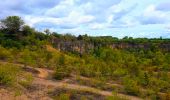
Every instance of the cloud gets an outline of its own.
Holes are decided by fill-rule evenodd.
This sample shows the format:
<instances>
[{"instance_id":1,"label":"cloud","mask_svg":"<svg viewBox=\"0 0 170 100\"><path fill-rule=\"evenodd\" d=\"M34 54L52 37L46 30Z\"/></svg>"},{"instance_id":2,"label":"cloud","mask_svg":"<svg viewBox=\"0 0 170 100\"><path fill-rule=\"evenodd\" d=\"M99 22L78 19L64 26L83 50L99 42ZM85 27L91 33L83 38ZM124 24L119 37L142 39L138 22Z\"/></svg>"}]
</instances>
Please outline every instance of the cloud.
<instances>
[{"instance_id":1,"label":"cloud","mask_svg":"<svg viewBox=\"0 0 170 100\"><path fill-rule=\"evenodd\" d=\"M166 30L170 31L170 24L168 25L166 25L165 28Z\"/></svg>"},{"instance_id":2,"label":"cloud","mask_svg":"<svg viewBox=\"0 0 170 100\"><path fill-rule=\"evenodd\" d=\"M27 24L31 26L33 26L38 23L45 23L43 22L47 23L60 24L64 23L64 21L58 18L55 18L43 16L25 16L24 18Z\"/></svg>"},{"instance_id":3,"label":"cloud","mask_svg":"<svg viewBox=\"0 0 170 100\"><path fill-rule=\"evenodd\" d=\"M44 14L47 16L54 17L67 17L65 16L69 15L70 12L74 10L72 9L75 9L74 2L73 0L65 0L61 1L58 5L56 5L53 7L52 7L46 11L45 12Z\"/></svg>"},{"instance_id":4,"label":"cloud","mask_svg":"<svg viewBox=\"0 0 170 100\"><path fill-rule=\"evenodd\" d=\"M105 24L97 23L93 23L89 25L89 28L93 30L100 30L106 28L106 25Z\"/></svg>"},{"instance_id":5,"label":"cloud","mask_svg":"<svg viewBox=\"0 0 170 100\"><path fill-rule=\"evenodd\" d=\"M62 0L31 0L27 1L23 0L3 0L5 1L1 1L0 6L1 11L6 12L4 13L8 14L3 16L9 16L9 14L7 13L14 12L16 14L20 15L27 14L39 14L43 12L45 10L59 4Z\"/></svg>"},{"instance_id":6,"label":"cloud","mask_svg":"<svg viewBox=\"0 0 170 100\"><path fill-rule=\"evenodd\" d=\"M58 24L47 22L41 22L34 24L34 27L36 27L40 30L44 30L44 28L48 29L52 29L55 28L56 30L59 29L73 29L77 27L76 25L68 24Z\"/></svg>"},{"instance_id":7,"label":"cloud","mask_svg":"<svg viewBox=\"0 0 170 100\"><path fill-rule=\"evenodd\" d=\"M27 1L23 0L0 0L0 19L7 17L5 16L10 16L14 15L19 16L24 19L27 24L39 30L43 30L47 28L51 30L63 33L71 32L75 34L86 33L86 32L95 35L100 34L100 35L105 33L110 35L113 32L117 33L117 37L118 36L122 36L125 34L119 35L118 34L125 33L129 35L128 33L143 33L150 32L149 29L151 29L156 32L159 31L160 33L169 30L170 20L169 18L170 14L170 2L158 1L155 4L155 1L151 1L139 2L135 0L31 0ZM151 26L158 25L159 23L160 27L155 27L157 28ZM139 26L147 26L144 28ZM139 29L142 28L142 30Z\"/></svg>"},{"instance_id":8,"label":"cloud","mask_svg":"<svg viewBox=\"0 0 170 100\"><path fill-rule=\"evenodd\" d=\"M137 18L140 22L140 23L144 25L153 24L163 24L168 22L169 20L169 18L170 14L165 13L161 11L157 10L155 5L151 5L149 6L148 6L142 14Z\"/></svg>"},{"instance_id":9,"label":"cloud","mask_svg":"<svg viewBox=\"0 0 170 100\"><path fill-rule=\"evenodd\" d=\"M170 2L163 2L165 3L161 3L155 7L157 8L155 9L162 11L170 11Z\"/></svg>"},{"instance_id":10,"label":"cloud","mask_svg":"<svg viewBox=\"0 0 170 100\"><path fill-rule=\"evenodd\" d=\"M80 12L74 11L70 12L70 13L66 19L69 23L70 22L80 24L88 23L94 20L95 19L94 16L90 15L85 15Z\"/></svg>"},{"instance_id":11,"label":"cloud","mask_svg":"<svg viewBox=\"0 0 170 100\"><path fill-rule=\"evenodd\" d=\"M95 16L95 22L102 23L103 23L108 20L107 19L108 15L110 15L110 7L111 7L120 3L122 0L100 0L100 2L97 0L86 0L89 1L81 5L80 9L83 9L83 11L85 14L89 14Z\"/></svg>"},{"instance_id":12,"label":"cloud","mask_svg":"<svg viewBox=\"0 0 170 100\"><path fill-rule=\"evenodd\" d=\"M125 16L127 14L133 11L137 6L137 4L135 4L127 8L124 8L120 5L115 5L110 8L110 10L113 16L113 20L118 20Z\"/></svg>"}]
</instances>

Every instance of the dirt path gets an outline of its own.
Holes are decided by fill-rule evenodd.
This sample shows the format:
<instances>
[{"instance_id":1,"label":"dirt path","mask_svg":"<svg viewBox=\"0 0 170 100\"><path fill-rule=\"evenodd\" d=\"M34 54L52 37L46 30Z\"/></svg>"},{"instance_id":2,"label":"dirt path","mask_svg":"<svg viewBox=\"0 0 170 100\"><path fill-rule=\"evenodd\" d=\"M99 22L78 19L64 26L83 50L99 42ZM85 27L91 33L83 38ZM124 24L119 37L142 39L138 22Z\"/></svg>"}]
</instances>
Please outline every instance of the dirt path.
<instances>
[{"instance_id":1,"label":"dirt path","mask_svg":"<svg viewBox=\"0 0 170 100\"><path fill-rule=\"evenodd\" d=\"M68 84L63 82L59 82L50 80L48 80L40 78L35 78L35 82L34 80L33 84L39 84L44 85L48 87L60 88L58 87L62 88L71 89L81 91L86 91L98 94L105 96L112 96L112 92L104 91L94 88L86 86L72 84ZM132 100L142 100L142 99L132 96L130 96L122 94L117 94L117 96L126 98Z\"/></svg>"},{"instance_id":2,"label":"dirt path","mask_svg":"<svg viewBox=\"0 0 170 100\"><path fill-rule=\"evenodd\" d=\"M53 75L54 71L43 68L33 68L39 72L37 75L39 78L47 79L51 79L52 77L52 73Z\"/></svg>"},{"instance_id":3,"label":"dirt path","mask_svg":"<svg viewBox=\"0 0 170 100\"><path fill-rule=\"evenodd\" d=\"M86 86L74 84L70 84L66 83L63 81L56 81L47 79L49 78L50 75L51 77L52 71L45 69L40 68L36 68L39 72L38 77L35 78L33 84L37 84L44 85L48 87L61 88L71 89L81 91L86 91L99 94L105 96L112 96L112 92L107 91L103 91L98 89ZM132 100L143 100L141 99L136 97L123 94L118 94L116 95L122 97Z\"/></svg>"}]
</instances>

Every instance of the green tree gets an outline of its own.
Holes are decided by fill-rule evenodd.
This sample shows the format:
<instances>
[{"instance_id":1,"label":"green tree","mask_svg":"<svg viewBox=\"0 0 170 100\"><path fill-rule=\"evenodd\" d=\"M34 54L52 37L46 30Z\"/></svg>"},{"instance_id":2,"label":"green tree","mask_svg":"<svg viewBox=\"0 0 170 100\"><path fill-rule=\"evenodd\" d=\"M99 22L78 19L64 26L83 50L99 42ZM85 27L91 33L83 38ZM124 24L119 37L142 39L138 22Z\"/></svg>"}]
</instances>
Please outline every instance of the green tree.
<instances>
[{"instance_id":1,"label":"green tree","mask_svg":"<svg viewBox=\"0 0 170 100\"><path fill-rule=\"evenodd\" d=\"M63 54L62 53L59 57L59 61L58 62L60 66L61 64L61 66L65 65L65 55Z\"/></svg>"},{"instance_id":2,"label":"green tree","mask_svg":"<svg viewBox=\"0 0 170 100\"><path fill-rule=\"evenodd\" d=\"M83 40L83 36L81 35L80 34L77 38L77 40Z\"/></svg>"},{"instance_id":3,"label":"green tree","mask_svg":"<svg viewBox=\"0 0 170 100\"><path fill-rule=\"evenodd\" d=\"M123 81L124 89L128 94L133 95L138 95L139 93L139 86L137 85L137 81L133 80L131 77L127 76L125 77L124 77Z\"/></svg>"},{"instance_id":4,"label":"green tree","mask_svg":"<svg viewBox=\"0 0 170 100\"><path fill-rule=\"evenodd\" d=\"M44 32L48 35L52 34L51 33L49 29L45 29Z\"/></svg>"},{"instance_id":5,"label":"green tree","mask_svg":"<svg viewBox=\"0 0 170 100\"><path fill-rule=\"evenodd\" d=\"M33 34L35 30L29 26L28 25L24 25L22 29L24 37L25 36L26 36L30 34Z\"/></svg>"},{"instance_id":6,"label":"green tree","mask_svg":"<svg viewBox=\"0 0 170 100\"><path fill-rule=\"evenodd\" d=\"M7 30L7 32L14 33L18 32L22 27L24 25L24 21L18 16L8 16L8 17L2 20L1 21L1 28Z\"/></svg>"}]
</instances>

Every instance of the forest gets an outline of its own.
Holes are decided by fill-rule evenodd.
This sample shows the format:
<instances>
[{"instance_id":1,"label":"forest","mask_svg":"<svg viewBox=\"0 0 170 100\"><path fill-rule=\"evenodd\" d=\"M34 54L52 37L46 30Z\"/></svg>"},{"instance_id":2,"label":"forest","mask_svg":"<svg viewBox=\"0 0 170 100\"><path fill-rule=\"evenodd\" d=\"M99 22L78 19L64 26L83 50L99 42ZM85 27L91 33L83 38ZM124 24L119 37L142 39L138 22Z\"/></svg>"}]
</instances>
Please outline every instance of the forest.
<instances>
[{"instance_id":1,"label":"forest","mask_svg":"<svg viewBox=\"0 0 170 100\"><path fill-rule=\"evenodd\" d=\"M34 76L28 72L24 72L30 67L34 69L41 68L54 71L52 75L52 80L59 81L70 78L76 75L76 79L74 81L70 81L71 83L83 85L95 88L101 90L109 91L113 94L122 94L126 95L133 96L140 99L161 100L169 100L170 96L170 39L166 38L135 38L127 36L121 39L116 37L108 36L88 36L87 34L75 36L69 33L61 34L56 32L52 32L48 29L45 29L44 32L40 32L33 28L25 24L23 20L18 16L9 16L1 20L0 27L0 88L2 87L15 90L15 94L20 95L28 89L33 88L32 85L34 82ZM50 94L51 98L58 100L74 100L81 95L82 97L76 100L95 100L94 98L86 96L85 93L77 95L76 92L70 92L69 90L65 90L65 92L60 91L61 93L58 92ZM100 100L126 100L126 98L122 98L117 95L113 95ZM23 68L18 66L23 65ZM82 79L87 77L87 80Z\"/></svg>"}]
</instances>

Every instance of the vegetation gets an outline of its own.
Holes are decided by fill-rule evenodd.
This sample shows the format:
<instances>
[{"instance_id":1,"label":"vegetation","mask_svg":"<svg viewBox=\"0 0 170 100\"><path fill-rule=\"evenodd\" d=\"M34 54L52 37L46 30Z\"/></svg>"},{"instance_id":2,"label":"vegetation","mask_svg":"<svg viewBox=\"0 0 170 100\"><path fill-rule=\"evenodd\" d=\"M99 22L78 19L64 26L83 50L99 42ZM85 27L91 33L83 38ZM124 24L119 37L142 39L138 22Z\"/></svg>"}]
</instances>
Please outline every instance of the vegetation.
<instances>
[{"instance_id":1,"label":"vegetation","mask_svg":"<svg viewBox=\"0 0 170 100\"><path fill-rule=\"evenodd\" d=\"M168 50L164 50L158 45L163 44L170 44L170 39L164 39L160 38L156 39L138 38L134 39L130 37L124 37L123 39L119 39L114 37L106 36L108 37L93 37L85 35L79 35L78 37L68 34L63 35L53 32L53 33L48 30L45 31L47 34L42 33L35 30L27 25L24 24L20 17L14 16L10 16L5 19L1 21L0 38L0 60L9 62L18 63L24 64L25 66L40 67L44 67L55 70L54 78L60 80L73 74L95 79L106 83L109 82L116 83L122 85L124 91L116 91L119 92L124 93L141 97L146 98L154 98L158 99L162 98L160 94L163 93L168 96L170 92L170 53ZM12 67L14 66L0 64L0 85L6 85L13 84L17 78L18 73L19 74L18 67ZM76 41L80 41L87 46L93 44L95 47L88 52L70 52L66 47L64 51L60 51L56 49L57 40L59 41L73 43ZM149 47L145 48L130 48L126 49L118 48L111 48L110 45L115 44L122 44L120 43L133 44L149 44ZM29 74L26 79L19 83L26 87L31 83L32 79ZM66 100L68 99L69 95L65 94L61 94L56 98L60 98Z\"/></svg>"},{"instance_id":2,"label":"vegetation","mask_svg":"<svg viewBox=\"0 0 170 100\"><path fill-rule=\"evenodd\" d=\"M0 85L9 85L7 86L12 85L14 85L17 80L18 75L20 74L20 70L17 66L13 66L9 64L3 65L5 64L0 64Z\"/></svg>"},{"instance_id":3,"label":"vegetation","mask_svg":"<svg viewBox=\"0 0 170 100\"><path fill-rule=\"evenodd\" d=\"M54 91L49 92L48 94L55 100L98 100L99 97L101 100L126 100L128 99L124 99L123 97L118 97L116 94L112 96L107 97L98 95L98 94L87 92L89 91L82 91L72 90L71 88L71 90L59 88L60 89L57 89Z\"/></svg>"}]
</instances>

